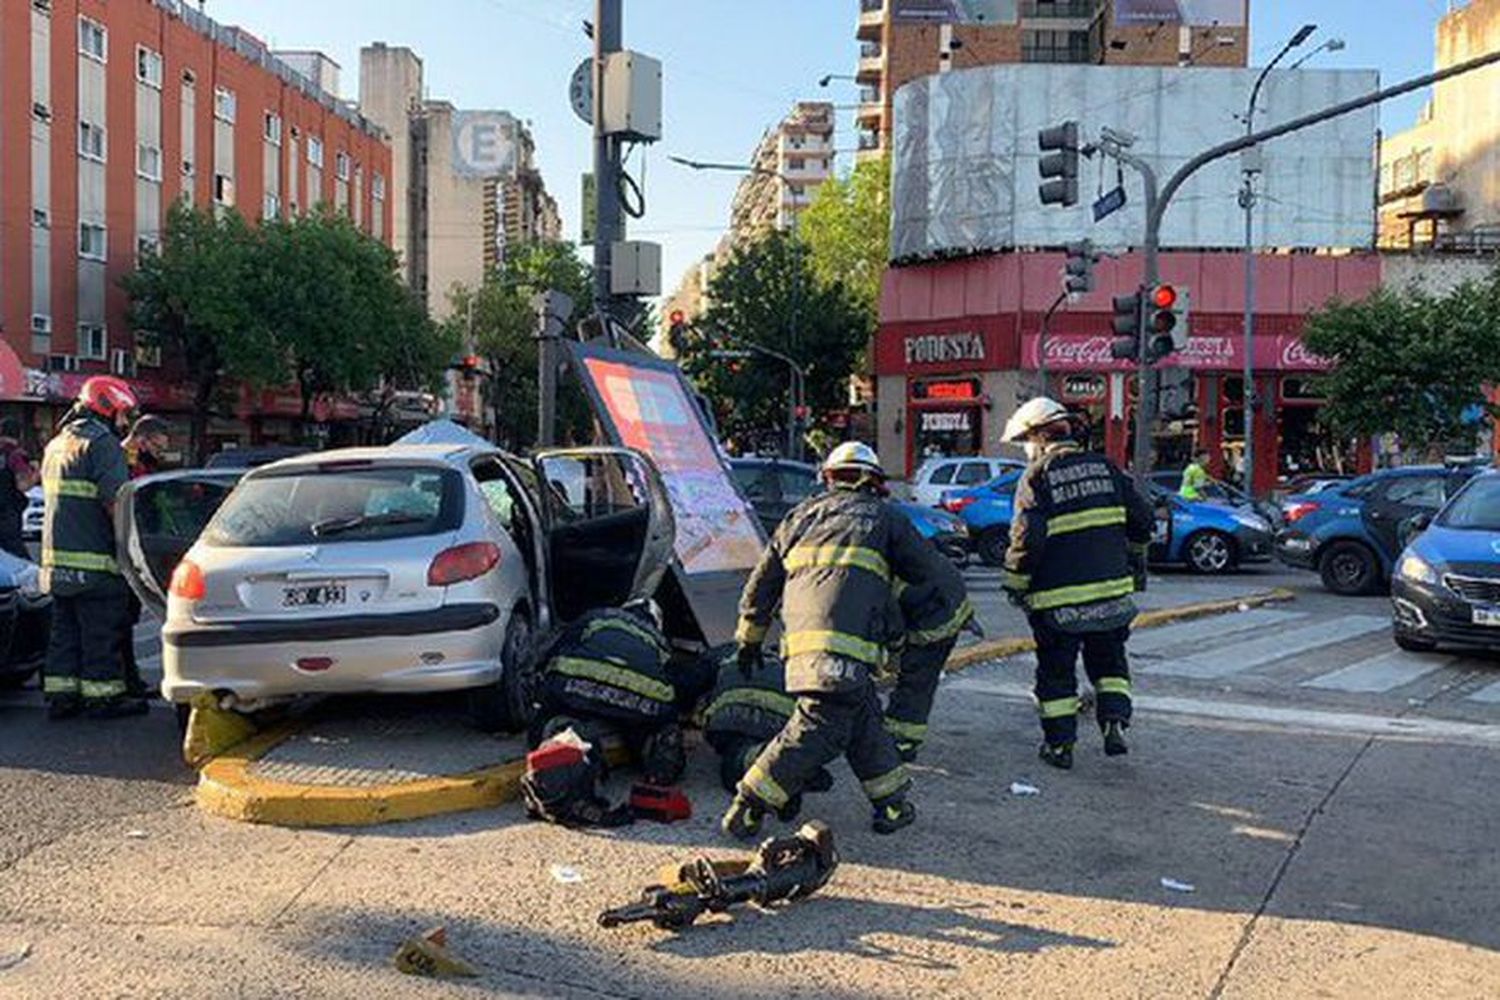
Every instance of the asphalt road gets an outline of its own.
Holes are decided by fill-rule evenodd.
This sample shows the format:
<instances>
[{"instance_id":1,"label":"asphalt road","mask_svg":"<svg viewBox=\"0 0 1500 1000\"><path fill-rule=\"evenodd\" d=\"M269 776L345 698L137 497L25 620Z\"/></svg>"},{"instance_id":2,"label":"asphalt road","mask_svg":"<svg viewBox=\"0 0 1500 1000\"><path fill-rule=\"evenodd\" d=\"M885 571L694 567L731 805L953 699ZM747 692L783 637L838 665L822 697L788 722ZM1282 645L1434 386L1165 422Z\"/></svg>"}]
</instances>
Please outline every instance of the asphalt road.
<instances>
[{"instance_id":1,"label":"asphalt road","mask_svg":"<svg viewBox=\"0 0 1500 1000\"><path fill-rule=\"evenodd\" d=\"M645 926L605 932L593 924L598 909L630 899L658 865L704 850L733 854L714 829L725 803L709 752L695 752L687 788L698 814L671 828L644 823L615 832L572 832L525 821L518 807L362 830L290 831L206 818L190 807L190 775L177 765L170 712L112 724L46 724L31 692L0 701L0 988L4 996L720 996L1496 996L1500 975L1500 856L1493 846L1500 815L1493 778L1500 763L1500 664L1466 658L1396 654L1382 626L1385 601L1324 596L1311 576L1262 571L1218 581L1170 575L1154 581L1149 603L1216 597L1290 582L1299 593L1294 603L1137 633L1132 644L1140 704L1129 758L1105 760L1086 726L1077 769L1064 775L1039 765L1026 657L976 667L944 682L929 749L917 769L918 826L888 839L868 832L866 808L842 764L834 792L811 800L806 814L827 820L839 836L845 863L826 892L788 910L723 917L678 937ZM441 923L482 979L421 985L392 971L387 960L402 938ZM1018 624L988 571L970 580L992 635ZM1040 795L1012 796L1011 782L1031 782ZM570 867L581 880L559 881L552 866ZM1162 887L1163 878L1192 886L1192 893Z\"/></svg>"}]
</instances>

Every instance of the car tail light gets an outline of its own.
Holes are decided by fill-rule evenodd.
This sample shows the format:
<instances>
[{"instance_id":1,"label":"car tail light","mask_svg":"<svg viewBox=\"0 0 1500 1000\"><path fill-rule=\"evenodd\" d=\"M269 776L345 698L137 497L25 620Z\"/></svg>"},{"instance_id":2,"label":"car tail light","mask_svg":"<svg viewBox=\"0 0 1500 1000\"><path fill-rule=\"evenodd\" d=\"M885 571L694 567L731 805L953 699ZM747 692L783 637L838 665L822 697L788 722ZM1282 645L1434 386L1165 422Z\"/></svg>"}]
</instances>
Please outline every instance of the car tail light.
<instances>
[{"instance_id":1,"label":"car tail light","mask_svg":"<svg viewBox=\"0 0 1500 1000\"><path fill-rule=\"evenodd\" d=\"M191 601L201 600L207 591L202 569L190 560L184 559L177 564L172 574L169 585L169 594Z\"/></svg>"},{"instance_id":2,"label":"car tail light","mask_svg":"<svg viewBox=\"0 0 1500 1000\"><path fill-rule=\"evenodd\" d=\"M945 497L941 502L941 507L951 513L957 514L961 513L964 509L975 502L978 498L974 496L958 496L956 497Z\"/></svg>"},{"instance_id":3,"label":"car tail light","mask_svg":"<svg viewBox=\"0 0 1500 1000\"><path fill-rule=\"evenodd\" d=\"M1285 504L1283 512L1284 518L1287 524L1296 522L1305 516L1321 509L1321 504L1313 501L1298 501Z\"/></svg>"},{"instance_id":4,"label":"car tail light","mask_svg":"<svg viewBox=\"0 0 1500 1000\"><path fill-rule=\"evenodd\" d=\"M428 570L427 581L429 586L444 586L478 578L497 566L501 559L501 550L497 544L487 541L462 544L445 550L435 557Z\"/></svg>"}]
</instances>

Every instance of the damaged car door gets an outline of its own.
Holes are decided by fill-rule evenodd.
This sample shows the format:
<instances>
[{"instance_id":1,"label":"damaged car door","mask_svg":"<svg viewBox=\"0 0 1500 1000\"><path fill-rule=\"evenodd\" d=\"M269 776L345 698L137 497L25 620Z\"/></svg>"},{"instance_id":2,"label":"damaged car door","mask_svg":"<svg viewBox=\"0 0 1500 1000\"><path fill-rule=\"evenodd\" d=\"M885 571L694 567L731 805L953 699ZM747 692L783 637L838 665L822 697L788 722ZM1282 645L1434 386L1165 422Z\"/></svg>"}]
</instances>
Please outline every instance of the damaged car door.
<instances>
[{"instance_id":1,"label":"damaged car door","mask_svg":"<svg viewBox=\"0 0 1500 1000\"><path fill-rule=\"evenodd\" d=\"M239 481L245 469L219 470L197 470L170 471L125 483L115 498L115 525L118 562L122 573L139 600L159 619L164 618L169 583L174 569Z\"/></svg>"}]
</instances>

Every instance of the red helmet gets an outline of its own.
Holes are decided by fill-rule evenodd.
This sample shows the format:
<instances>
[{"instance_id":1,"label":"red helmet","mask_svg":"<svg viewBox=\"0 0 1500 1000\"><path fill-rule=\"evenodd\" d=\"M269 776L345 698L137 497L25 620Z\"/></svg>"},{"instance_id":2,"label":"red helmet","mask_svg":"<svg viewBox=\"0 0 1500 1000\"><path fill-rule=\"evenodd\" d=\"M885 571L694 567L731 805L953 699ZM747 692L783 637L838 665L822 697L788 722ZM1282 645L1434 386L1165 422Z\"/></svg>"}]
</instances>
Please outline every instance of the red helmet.
<instances>
[{"instance_id":1,"label":"red helmet","mask_svg":"<svg viewBox=\"0 0 1500 1000\"><path fill-rule=\"evenodd\" d=\"M128 414L138 408L137 397L127 382L115 376L93 376L84 382L78 394L78 402L91 412L111 421L122 415Z\"/></svg>"}]
</instances>

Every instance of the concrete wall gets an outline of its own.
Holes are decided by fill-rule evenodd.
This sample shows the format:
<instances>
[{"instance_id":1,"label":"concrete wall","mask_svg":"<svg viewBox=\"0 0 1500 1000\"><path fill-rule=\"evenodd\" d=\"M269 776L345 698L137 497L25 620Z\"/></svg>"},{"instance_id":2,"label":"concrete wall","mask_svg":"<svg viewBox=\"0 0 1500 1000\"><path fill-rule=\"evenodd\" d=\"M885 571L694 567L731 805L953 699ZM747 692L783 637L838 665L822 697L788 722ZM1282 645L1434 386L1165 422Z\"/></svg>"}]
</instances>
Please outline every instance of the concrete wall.
<instances>
[{"instance_id":1,"label":"concrete wall","mask_svg":"<svg viewBox=\"0 0 1500 1000\"><path fill-rule=\"evenodd\" d=\"M360 112L390 134L392 151L391 172L387 182L385 200L392 204L392 223L391 242L401 257L403 278L407 275L408 261L411 255L410 215L407 194L413 182L409 112L421 102L423 83L423 64L411 49L378 43L361 49L359 100Z\"/></svg>"},{"instance_id":2,"label":"concrete wall","mask_svg":"<svg viewBox=\"0 0 1500 1000\"><path fill-rule=\"evenodd\" d=\"M1434 254L1389 254L1382 257L1382 285L1391 288L1403 288L1416 285L1431 293L1440 294L1448 291L1464 281L1481 280L1496 267L1497 258L1493 256Z\"/></svg>"}]
</instances>

